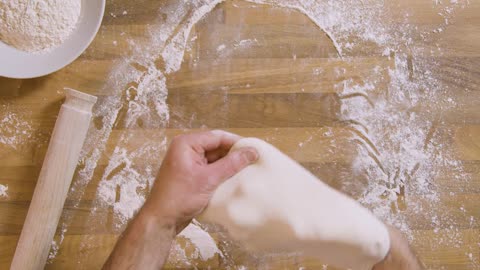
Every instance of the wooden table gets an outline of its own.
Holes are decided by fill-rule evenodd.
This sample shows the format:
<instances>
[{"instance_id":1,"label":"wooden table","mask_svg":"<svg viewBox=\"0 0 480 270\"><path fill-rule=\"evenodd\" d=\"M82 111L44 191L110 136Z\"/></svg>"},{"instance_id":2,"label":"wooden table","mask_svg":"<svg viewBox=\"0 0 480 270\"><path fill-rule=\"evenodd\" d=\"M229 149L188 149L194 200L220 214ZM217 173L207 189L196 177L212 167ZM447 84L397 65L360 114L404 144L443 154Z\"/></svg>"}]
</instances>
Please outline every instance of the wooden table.
<instances>
[{"instance_id":1,"label":"wooden table","mask_svg":"<svg viewBox=\"0 0 480 270\"><path fill-rule=\"evenodd\" d=\"M368 43L340 58L330 38L304 15L297 11L250 4L236 0L220 4L200 22L194 25L189 36L189 46L180 70L166 75L169 121L155 111L154 105L147 103L148 112L131 124L132 101L143 94L137 92L138 82L122 84L124 77L113 77L126 58L137 53L131 48L142 48L150 39L147 29L163 23L159 10L167 10L177 1L135 1L117 0L108 2L103 25L96 39L87 51L71 65L49 76L27 80L0 79L0 122L3 118L0 134L0 184L8 186L8 197L0 197L0 269L8 269L24 221L46 149L63 97L62 88L71 87L100 97L91 130L94 135L111 123L113 127L101 152L95 170L86 170L89 158L102 138L90 135L84 158L80 163L59 226L56 241L61 244L56 256L50 260L47 269L99 269L126 223L115 217L113 205L99 203L97 191L100 181L125 173L125 165L138 171L145 178L154 175L168 142L176 134L204 128L226 129L244 135L267 139L333 186L358 197L360 191L345 187L353 173L351 167L358 152L352 142L351 124L342 117L342 88L338 86L349 80L360 84L374 67L380 67L382 77L396 68L395 57L386 55ZM415 46L429 49L442 48L442 53L425 55L438 65L434 70L440 74L442 86L458 104L442 108L441 98L425 100L421 107L408 108L422 115L427 107L433 110L424 118L438 130L450 130L439 149L450 149L464 169L465 181L453 180L454 173L445 168L431 181L436 183L440 200L434 204L423 198L424 211L414 211L404 202L394 210L404 214L411 229L412 244L429 269L480 269L480 9L480 1L471 1L467 7L456 11L449 24L437 35L427 40L412 40ZM228 265L252 268L291 269L303 266L307 269L322 269L322 264L312 259L275 255L260 257L252 255L238 247L226 247L220 232L211 232L227 252L228 258L215 257L205 262L199 259L183 260L173 254L167 268L224 268ZM392 21L403 21L401 9L410 9L409 22L420 29L433 28L443 22L430 0L416 1L408 0L384 4ZM116 168L109 168L111 156L118 156L122 149L135 156L131 165L120 162ZM110 108L115 114L100 112L116 96L121 109ZM139 62L126 69L144 73L149 67ZM382 94L389 79L378 82L374 90ZM399 201L423 199L401 192ZM433 209L440 214L437 226L427 210ZM151 182L138 180L148 184L137 191L143 198ZM407 60L415 77L414 58L420 56L414 55ZM179 245L186 246L187 252L193 252L185 239L179 239ZM166 64L159 60L153 66L164 69ZM91 179L81 176L85 171L93 173Z\"/></svg>"}]
</instances>

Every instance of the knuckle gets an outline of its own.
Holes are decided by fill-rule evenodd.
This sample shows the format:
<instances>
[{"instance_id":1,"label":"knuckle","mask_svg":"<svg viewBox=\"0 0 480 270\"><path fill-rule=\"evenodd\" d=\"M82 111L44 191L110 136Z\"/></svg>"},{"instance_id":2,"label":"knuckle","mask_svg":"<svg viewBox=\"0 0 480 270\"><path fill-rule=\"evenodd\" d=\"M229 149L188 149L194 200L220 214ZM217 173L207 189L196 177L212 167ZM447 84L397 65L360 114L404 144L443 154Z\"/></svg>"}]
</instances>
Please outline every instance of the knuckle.
<instances>
[{"instance_id":1,"label":"knuckle","mask_svg":"<svg viewBox=\"0 0 480 270\"><path fill-rule=\"evenodd\" d=\"M187 135L183 135L184 134L180 135L176 135L172 140L171 144L174 145L182 144L185 140L185 136Z\"/></svg>"},{"instance_id":2,"label":"knuckle","mask_svg":"<svg viewBox=\"0 0 480 270\"><path fill-rule=\"evenodd\" d=\"M214 130L209 131L209 133L214 135L221 136L225 135L225 132L222 130L218 129L214 129Z\"/></svg>"}]
</instances>

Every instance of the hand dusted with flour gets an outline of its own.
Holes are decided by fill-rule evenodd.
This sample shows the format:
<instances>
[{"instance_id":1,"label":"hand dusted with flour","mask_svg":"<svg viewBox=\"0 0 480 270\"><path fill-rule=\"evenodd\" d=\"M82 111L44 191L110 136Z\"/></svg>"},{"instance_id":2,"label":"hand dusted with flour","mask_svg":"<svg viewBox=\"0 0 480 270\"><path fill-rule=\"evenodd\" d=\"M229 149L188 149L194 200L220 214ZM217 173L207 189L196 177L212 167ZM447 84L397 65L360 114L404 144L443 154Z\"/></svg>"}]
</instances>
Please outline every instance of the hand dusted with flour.
<instances>
[{"instance_id":1,"label":"hand dusted with flour","mask_svg":"<svg viewBox=\"0 0 480 270\"><path fill-rule=\"evenodd\" d=\"M75 27L81 12L81 0L0 0L0 40L7 44L24 51L31 52L36 52L47 51L63 43L68 37Z\"/></svg>"}]
</instances>

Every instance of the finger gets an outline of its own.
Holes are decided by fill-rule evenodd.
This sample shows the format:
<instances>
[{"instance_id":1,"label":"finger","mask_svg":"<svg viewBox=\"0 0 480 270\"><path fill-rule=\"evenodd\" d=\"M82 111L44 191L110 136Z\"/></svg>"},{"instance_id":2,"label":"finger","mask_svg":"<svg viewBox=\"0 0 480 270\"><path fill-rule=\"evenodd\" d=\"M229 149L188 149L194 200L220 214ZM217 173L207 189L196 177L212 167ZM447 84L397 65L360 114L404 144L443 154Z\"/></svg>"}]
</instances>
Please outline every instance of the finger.
<instances>
[{"instance_id":1,"label":"finger","mask_svg":"<svg viewBox=\"0 0 480 270\"><path fill-rule=\"evenodd\" d=\"M249 165L257 161L258 159L258 152L254 148L246 147L247 148L242 148L232 152L215 162L211 164L207 167L210 182L213 186L215 188L229 178L236 174Z\"/></svg>"},{"instance_id":2,"label":"finger","mask_svg":"<svg viewBox=\"0 0 480 270\"><path fill-rule=\"evenodd\" d=\"M214 131L209 131L185 135L190 142L192 143L192 147L198 152L203 153L221 148L227 150L229 150L237 141L241 139L241 137L235 134L220 130L212 130Z\"/></svg>"},{"instance_id":3,"label":"finger","mask_svg":"<svg viewBox=\"0 0 480 270\"><path fill-rule=\"evenodd\" d=\"M212 151L206 152L205 154L206 160L207 158L208 163L212 163L227 155L229 151L229 149L228 149L219 148Z\"/></svg>"}]
</instances>

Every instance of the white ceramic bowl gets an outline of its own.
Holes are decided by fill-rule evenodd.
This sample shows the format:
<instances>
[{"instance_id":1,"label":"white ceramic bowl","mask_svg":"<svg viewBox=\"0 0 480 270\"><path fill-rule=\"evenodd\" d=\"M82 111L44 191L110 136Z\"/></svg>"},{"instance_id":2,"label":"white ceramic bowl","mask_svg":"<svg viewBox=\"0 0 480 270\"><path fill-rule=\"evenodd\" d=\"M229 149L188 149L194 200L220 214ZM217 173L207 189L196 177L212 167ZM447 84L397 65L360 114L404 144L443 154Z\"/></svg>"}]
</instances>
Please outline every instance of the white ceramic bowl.
<instances>
[{"instance_id":1,"label":"white ceramic bowl","mask_svg":"<svg viewBox=\"0 0 480 270\"><path fill-rule=\"evenodd\" d=\"M76 27L64 43L46 53L38 54L21 51L6 44L0 41L0 76L12 78L31 78L43 76L54 72L64 67L72 62L83 53L93 40L101 24L103 18L105 7L105 0L82 0L81 12Z\"/></svg>"}]
</instances>

